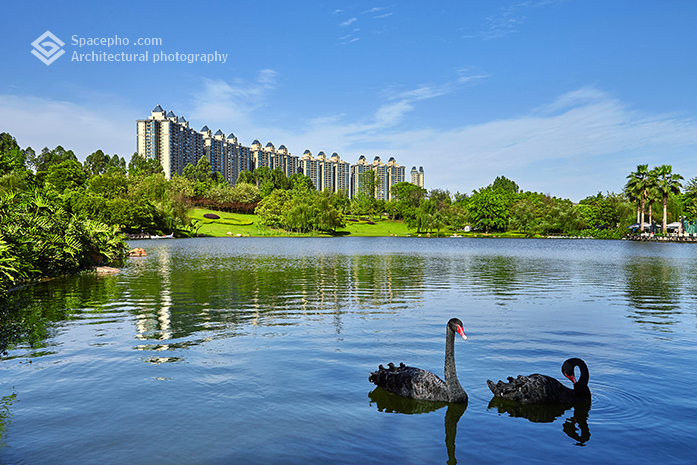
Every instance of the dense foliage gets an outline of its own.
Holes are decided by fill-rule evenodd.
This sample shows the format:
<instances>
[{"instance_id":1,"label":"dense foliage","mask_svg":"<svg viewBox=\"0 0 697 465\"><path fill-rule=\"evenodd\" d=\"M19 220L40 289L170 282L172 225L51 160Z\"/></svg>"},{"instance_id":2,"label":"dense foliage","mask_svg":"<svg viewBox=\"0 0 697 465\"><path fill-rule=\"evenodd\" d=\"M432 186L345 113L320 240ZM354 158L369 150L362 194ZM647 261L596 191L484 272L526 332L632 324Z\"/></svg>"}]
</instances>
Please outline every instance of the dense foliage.
<instances>
[{"instance_id":1,"label":"dense foliage","mask_svg":"<svg viewBox=\"0 0 697 465\"><path fill-rule=\"evenodd\" d=\"M21 150L10 134L2 133L0 137L0 291L4 294L10 286L31 279L75 272L105 262L112 262L123 257L125 246L115 225L71 211L66 201L73 192L84 188L87 177L82 165L75 158L74 154L59 147L51 151L44 149L38 157L32 150ZM35 174L28 167L29 163L38 169Z\"/></svg>"}]
</instances>

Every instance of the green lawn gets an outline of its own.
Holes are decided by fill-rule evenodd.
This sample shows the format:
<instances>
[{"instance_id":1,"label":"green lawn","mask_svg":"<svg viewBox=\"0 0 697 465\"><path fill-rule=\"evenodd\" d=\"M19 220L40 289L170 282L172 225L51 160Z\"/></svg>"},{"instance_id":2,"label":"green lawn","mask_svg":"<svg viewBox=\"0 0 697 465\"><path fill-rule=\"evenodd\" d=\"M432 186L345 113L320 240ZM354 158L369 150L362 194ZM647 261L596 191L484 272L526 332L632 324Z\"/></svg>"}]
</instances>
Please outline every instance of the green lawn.
<instances>
[{"instance_id":1,"label":"green lawn","mask_svg":"<svg viewBox=\"0 0 697 465\"><path fill-rule=\"evenodd\" d=\"M427 233L418 233L414 230L408 230L401 220L377 219L372 219L373 224L369 224L364 216L358 222L348 221L346 227L337 231L336 234L318 233L296 233L263 227L259 223L257 215L230 213L204 209L195 209L188 213L190 217L203 223L197 233L216 237L237 236L238 233L242 236L271 237L320 237L343 236L405 236L410 235L414 237L418 236L425 237ZM485 234L480 231L466 233L457 231L458 235L468 237L526 237L525 234L514 232L495 233ZM207 213L214 213L221 217L217 220L210 220L202 216ZM446 235L452 235L453 231L441 231ZM357 217L349 217L346 219L357 219ZM437 234L431 233L432 237Z\"/></svg>"},{"instance_id":2,"label":"green lawn","mask_svg":"<svg viewBox=\"0 0 697 465\"><path fill-rule=\"evenodd\" d=\"M307 233L303 234L287 232L283 230L276 230L263 227L259 223L257 215L247 214L229 213L204 209L195 209L188 213L190 217L203 223L197 233L217 237L242 235L243 236L278 236L314 237L321 236L328 237L333 235L324 233ZM336 233L337 236L388 236L392 235L405 236L410 233L402 221L394 221L386 219L373 220L374 224L369 224L365 221L355 222L347 221L347 226ZM204 218L205 213L213 213L221 217L218 221ZM243 225L238 223L251 221L252 225Z\"/></svg>"}]
</instances>

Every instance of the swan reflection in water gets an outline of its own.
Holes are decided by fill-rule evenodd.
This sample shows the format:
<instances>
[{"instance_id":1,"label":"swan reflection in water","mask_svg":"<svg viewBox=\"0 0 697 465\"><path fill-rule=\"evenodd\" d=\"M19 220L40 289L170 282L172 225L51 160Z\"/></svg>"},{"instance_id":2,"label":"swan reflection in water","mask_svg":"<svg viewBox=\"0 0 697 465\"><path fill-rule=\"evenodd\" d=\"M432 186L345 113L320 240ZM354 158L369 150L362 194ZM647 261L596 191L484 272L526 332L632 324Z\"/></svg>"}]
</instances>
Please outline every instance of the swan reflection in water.
<instances>
[{"instance_id":1,"label":"swan reflection in water","mask_svg":"<svg viewBox=\"0 0 697 465\"><path fill-rule=\"evenodd\" d=\"M576 441L575 445L584 446L589 440L591 435L588 425L588 417L591 406L590 402L586 403L569 405L559 404L554 405L536 404L525 404L504 399L497 397L493 397L488 406L488 409L497 409L499 414L507 413L511 417L520 417L525 418L534 423L549 423L553 422L558 418L564 416L567 410L573 409L573 415L565 420L562 428L565 434Z\"/></svg>"},{"instance_id":2,"label":"swan reflection in water","mask_svg":"<svg viewBox=\"0 0 697 465\"><path fill-rule=\"evenodd\" d=\"M371 402L376 404L378 411L389 413L414 414L430 413L447 406L445 417L445 441L448 454L448 459L447 464L451 465L457 463L455 456L455 440L457 432L457 426L460 419L467 407L467 403L454 403L430 401L409 398L393 394L379 387L378 387L368 394Z\"/></svg>"}]
</instances>

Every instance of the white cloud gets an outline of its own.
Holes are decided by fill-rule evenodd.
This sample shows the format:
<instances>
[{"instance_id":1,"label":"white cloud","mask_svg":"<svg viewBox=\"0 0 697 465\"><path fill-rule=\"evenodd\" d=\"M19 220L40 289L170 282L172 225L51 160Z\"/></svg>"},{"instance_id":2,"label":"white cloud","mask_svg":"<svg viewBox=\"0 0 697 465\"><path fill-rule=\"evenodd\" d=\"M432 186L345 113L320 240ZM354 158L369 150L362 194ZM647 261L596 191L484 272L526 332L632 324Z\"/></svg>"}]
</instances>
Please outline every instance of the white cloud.
<instances>
[{"instance_id":1,"label":"white cloud","mask_svg":"<svg viewBox=\"0 0 697 465\"><path fill-rule=\"evenodd\" d=\"M539 7L557 3L565 2L568 0L543 0L538 2L529 1L514 3L502 8L495 14L485 18L487 25L485 29L464 35L463 38L480 38L485 40L489 40L504 37L514 33L519 32L517 28L520 24L524 23L526 18L522 13L527 10L532 10Z\"/></svg>"},{"instance_id":2,"label":"white cloud","mask_svg":"<svg viewBox=\"0 0 697 465\"><path fill-rule=\"evenodd\" d=\"M525 189L546 192L578 200L601 190L621 190L626 174L639 162L656 164L671 163L677 168L681 161L691 163L691 153L697 143L697 121L669 114L647 114L629 109L618 100L599 90L587 87L564 94L549 104L534 108L526 115L450 128L405 128L402 123L408 123L407 115L416 109L419 101L444 94L431 88L422 87L401 93L402 98L379 106L372 116L362 121L342 123L344 116L313 120L299 133L288 135L286 145L292 150L308 148L339 153L343 158L353 163L361 153L372 156L379 155L384 159L394 156L398 162L407 166L424 165L428 186L468 192L491 183L496 176L503 174L515 180Z\"/></svg>"},{"instance_id":3,"label":"white cloud","mask_svg":"<svg viewBox=\"0 0 697 465\"><path fill-rule=\"evenodd\" d=\"M343 27L348 26L353 23L358 19L354 17L355 18L351 18L339 24L340 27Z\"/></svg>"},{"instance_id":4,"label":"white cloud","mask_svg":"<svg viewBox=\"0 0 697 465\"><path fill-rule=\"evenodd\" d=\"M390 8L391 7L376 7L372 8L363 12L362 14L374 13L376 12Z\"/></svg>"},{"instance_id":5,"label":"white cloud","mask_svg":"<svg viewBox=\"0 0 697 465\"><path fill-rule=\"evenodd\" d=\"M393 156L406 167L424 165L427 187L466 192L490 184L495 177L503 174L514 180L524 189L545 192L578 200L601 190L620 190L628 173L640 163L669 164L688 179L694 176L694 152L697 145L697 121L678 114L649 113L636 110L600 89L589 86L568 92L519 116L444 127L432 127L409 116L417 112L422 102L466 89L459 81L473 76L480 80L485 74L463 71L458 79L444 84L430 84L383 94L371 112L361 117L348 119L346 113L313 117L294 127L273 126L258 109L268 104L272 93L277 92L276 72L263 69L255 81L203 79L199 92L192 93L189 108L179 108L193 124L235 132L245 145L255 138L284 144L297 156L306 148L312 151L338 152L342 159L355 163L360 153L385 159ZM44 99L33 96L0 95L0 128L16 137L21 147L32 146L35 150L60 145L73 150L81 160L97 148L129 158L135 149L135 120L149 115L141 109L111 107L108 112L101 106Z\"/></svg>"},{"instance_id":6,"label":"white cloud","mask_svg":"<svg viewBox=\"0 0 697 465\"><path fill-rule=\"evenodd\" d=\"M203 87L199 92L194 93L191 107L188 111L189 115L188 120L200 122L201 126L214 124L229 127L235 127L237 131L248 132L253 126L253 116L258 109L268 104L269 94L276 89L276 71L269 69L260 70L256 81L251 82L240 79L236 79L229 83L223 80L202 79Z\"/></svg>"},{"instance_id":7,"label":"white cloud","mask_svg":"<svg viewBox=\"0 0 697 465\"><path fill-rule=\"evenodd\" d=\"M0 95L0 131L9 133L16 138L21 148L31 147L38 153L44 147L54 148L59 145L74 152L79 159L83 160L91 153L99 149L111 155L115 153L129 160L135 151L135 119L142 117L126 108L110 108L106 112L104 107L93 105L82 105L69 102L46 99L33 96L9 95Z\"/></svg>"}]
</instances>

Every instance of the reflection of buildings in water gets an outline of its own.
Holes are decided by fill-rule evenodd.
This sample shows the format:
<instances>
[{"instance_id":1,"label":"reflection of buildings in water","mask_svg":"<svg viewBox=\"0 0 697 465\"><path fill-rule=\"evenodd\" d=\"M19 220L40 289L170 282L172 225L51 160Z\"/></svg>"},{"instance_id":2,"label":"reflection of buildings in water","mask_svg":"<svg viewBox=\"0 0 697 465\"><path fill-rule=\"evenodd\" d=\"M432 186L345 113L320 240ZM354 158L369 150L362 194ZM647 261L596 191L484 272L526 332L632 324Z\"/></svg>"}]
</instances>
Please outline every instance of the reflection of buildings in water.
<instances>
[{"instance_id":1,"label":"reflection of buildings in water","mask_svg":"<svg viewBox=\"0 0 697 465\"><path fill-rule=\"evenodd\" d=\"M166 248L158 252L159 268L159 275L161 284L161 288L159 294L160 298L156 312L156 318L152 318L152 314L142 313L136 314L136 338L143 341L155 339L161 341L166 341L172 339L171 320L172 295L171 292L171 269L170 256L167 252L170 250ZM151 344L142 344L137 346L137 350L148 350L163 351L171 349L169 345L165 343L155 345ZM152 357L152 361L156 363L160 362L161 357ZM169 361L170 357L166 357L161 361Z\"/></svg>"},{"instance_id":2,"label":"reflection of buildings in water","mask_svg":"<svg viewBox=\"0 0 697 465\"><path fill-rule=\"evenodd\" d=\"M525 404L504 399L497 397L493 397L488 406L488 409L496 409L499 414L507 414L511 417L520 418L525 418L534 423L552 423L558 418L564 415L567 410L574 409L574 414L565 420L562 429L569 437L577 441L577 445L583 446L589 440L591 436L588 425L588 418L591 404L561 405Z\"/></svg>"},{"instance_id":3,"label":"reflection of buildings in water","mask_svg":"<svg viewBox=\"0 0 697 465\"><path fill-rule=\"evenodd\" d=\"M393 394L378 387L368 394L372 404L374 402L379 412L407 414L410 415L428 413L433 412L447 406L444 422L445 432L445 440L448 457L447 464L453 464L457 463L455 455L455 442L458 422L467 408L467 403L455 404L457 403L435 402L408 398Z\"/></svg>"},{"instance_id":4,"label":"reflection of buildings in water","mask_svg":"<svg viewBox=\"0 0 697 465\"><path fill-rule=\"evenodd\" d=\"M173 262L170 249L163 247L150 255L157 265L146 274L142 282L143 290L149 295L157 296L155 301L141 303L139 311L134 312L136 333L135 337L144 343L137 350L164 351L199 342L180 340L206 329L232 331L242 322L247 325L261 325L274 324L274 320L286 324L297 318L333 315L333 325L338 335L342 330L342 314L348 311L363 312L370 314L396 311L422 299L424 275L424 257L391 254L367 255L313 254L289 257L269 255L244 255L221 259L201 256L189 262L186 270L179 269Z\"/></svg>"}]
</instances>

